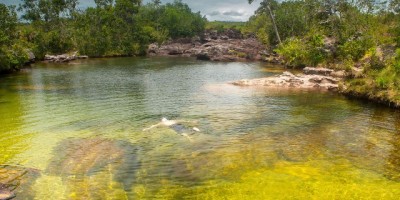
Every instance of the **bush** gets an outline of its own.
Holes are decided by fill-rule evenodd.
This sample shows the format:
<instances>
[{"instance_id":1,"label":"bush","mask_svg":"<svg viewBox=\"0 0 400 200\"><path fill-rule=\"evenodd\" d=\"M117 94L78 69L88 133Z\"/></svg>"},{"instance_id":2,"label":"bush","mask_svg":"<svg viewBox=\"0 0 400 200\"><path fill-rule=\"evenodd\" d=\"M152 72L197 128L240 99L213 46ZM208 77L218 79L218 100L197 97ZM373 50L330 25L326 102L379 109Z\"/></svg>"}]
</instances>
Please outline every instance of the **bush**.
<instances>
[{"instance_id":1,"label":"bush","mask_svg":"<svg viewBox=\"0 0 400 200\"><path fill-rule=\"evenodd\" d=\"M312 36L307 39L303 40L297 38L293 38L286 40L283 44L278 47L277 52L278 53L283 56L285 60L287 65L295 67L303 67L307 65L315 66L321 63L325 62L327 56L323 48L324 43L323 42L323 36L317 34Z\"/></svg>"},{"instance_id":2,"label":"bush","mask_svg":"<svg viewBox=\"0 0 400 200\"><path fill-rule=\"evenodd\" d=\"M317 35L313 35L309 38L308 45L308 55L307 55L309 63L310 64L313 66L315 66L319 64L320 63L324 62L326 58L326 54L323 49L324 44L322 35L316 34Z\"/></svg>"},{"instance_id":3,"label":"bush","mask_svg":"<svg viewBox=\"0 0 400 200\"><path fill-rule=\"evenodd\" d=\"M357 38L353 38L341 45L339 45L338 54L339 58L344 59L348 58L357 61L365 55L367 51L375 46L374 43L371 38L361 36Z\"/></svg>"},{"instance_id":4,"label":"bush","mask_svg":"<svg viewBox=\"0 0 400 200\"><path fill-rule=\"evenodd\" d=\"M8 47L4 46L0 48L0 71L4 71L15 70L19 69L19 67L28 62L29 59L27 51L23 46L18 44L15 44L10 47Z\"/></svg>"},{"instance_id":5,"label":"bush","mask_svg":"<svg viewBox=\"0 0 400 200\"><path fill-rule=\"evenodd\" d=\"M400 74L400 49L396 49L396 53L393 62L392 60L392 65L394 69L396 72L396 73Z\"/></svg>"},{"instance_id":6,"label":"bush","mask_svg":"<svg viewBox=\"0 0 400 200\"><path fill-rule=\"evenodd\" d=\"M307 57L306 52L307 48L305 44L302 40L296 38L292 38L287 40L276 49L276 52L282 56L283 56L285 60L287 65L296 67L305 65Z\"/></svg>"}]
</instances>

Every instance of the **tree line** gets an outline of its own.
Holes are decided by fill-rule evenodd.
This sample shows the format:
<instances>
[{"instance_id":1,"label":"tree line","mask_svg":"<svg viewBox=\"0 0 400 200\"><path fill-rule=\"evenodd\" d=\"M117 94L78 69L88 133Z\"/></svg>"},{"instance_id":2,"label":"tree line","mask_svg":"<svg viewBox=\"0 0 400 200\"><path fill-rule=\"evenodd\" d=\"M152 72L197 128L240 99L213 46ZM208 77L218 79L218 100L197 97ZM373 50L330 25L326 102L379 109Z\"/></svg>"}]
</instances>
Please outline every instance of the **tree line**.
<instances>
[{"instance_id":1,"label":"tree line","mask_svg":"<svg viewBox=\"0 0 400 200\"><path fill-rule=\"evenodd\" d=\"M96 7L89 7L84 10L78 10L79 0L23 0L19 6L7 6L0 3L0 71L16 69L29 60L29 52L33 52L37 59L42 59L45 54L60 54L75 51L92 57L113 56L128 56L145 54L148 44L156 42L161 43L171 38L190 37L198 34L204 30L207 19L199 13L193 12L188 6L180 0L176 0L172 3L162 4L160 0L154 0L143 6L141 0L94 0ZM22 16L18 19L17 12Z\"/></svg>"}]
</instances>

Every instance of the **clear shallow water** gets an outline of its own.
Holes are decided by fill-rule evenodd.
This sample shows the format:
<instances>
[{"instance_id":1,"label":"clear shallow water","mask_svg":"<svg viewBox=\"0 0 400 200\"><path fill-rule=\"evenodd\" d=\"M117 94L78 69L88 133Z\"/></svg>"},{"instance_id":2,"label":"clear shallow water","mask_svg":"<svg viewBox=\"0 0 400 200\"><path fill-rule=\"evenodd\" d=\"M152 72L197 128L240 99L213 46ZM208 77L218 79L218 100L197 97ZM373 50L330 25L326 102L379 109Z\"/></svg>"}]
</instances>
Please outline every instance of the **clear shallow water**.
<instances>
[{"instance_id":1,"label":"clear shallow water","mask_svg":"<svg viewBox=\"0 0 400 200\"><path fill-rule=\"evenodd\" d=\"M225 83L233 80L271 76L281 72L280 68L258 63L218 63L197 61L190 59L162 58L116 58L112 59L91 59L63 65L37 64L33 69L0 78L0 183L12 185L19 199L175 199L179 198L208 199L329 199L336 198L369 199L397 199L400 194L400 112L352 100L330 93L234 87ZM165 127L154 128L144 133L142 129L158 123L162 117L186 120L185 125L198 127L202 132L190 135L190 140Z\"/></svg>"}]
</instances>

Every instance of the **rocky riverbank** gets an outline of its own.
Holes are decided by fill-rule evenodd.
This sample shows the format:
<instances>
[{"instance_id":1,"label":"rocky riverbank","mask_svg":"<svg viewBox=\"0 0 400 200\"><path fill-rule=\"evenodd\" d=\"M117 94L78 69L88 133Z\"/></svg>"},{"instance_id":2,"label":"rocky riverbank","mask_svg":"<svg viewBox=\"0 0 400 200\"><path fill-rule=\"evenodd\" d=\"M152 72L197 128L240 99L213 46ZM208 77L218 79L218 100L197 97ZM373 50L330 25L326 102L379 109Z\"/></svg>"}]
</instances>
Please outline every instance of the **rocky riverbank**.
<instances>
[{"instance_id":1,"label":"rocky riverbank","mask_svg":"<svg viewBox=\"0 0 400 200\"><path fill-rule=\"evenodd\" d=\"M239 86L258 86L278 88L287 88L310 89L318 89L323 90L338 91L340 82L347 74L343 71L335 71L330 69L324 68L315 68L307 67L303 69L303 74L295 75L287 71L280 75L270 77L255 79L245 79L237 81L232 82L231 84Z\"/></svg>"},{"instance_id":2,"label":"rocky riverbank","mask_svg":"<svg viewBox=\"0 0 400 200\"><path fill-rule=\"evenodd\" d=\"M221 33L211 30L206 31L203 35L191 38L187 38L172 40L161 45L153 44L149 45L148 51L148 55L153 56L171 56L194 57L200 60L205 60L229 62L240 61L266 61L276 63L280 63L281 61L278 55L265 50L265 46L259 42L255 37L244 37L238 30L232 29L228 29Z\"/></svg>"}]
</instances>

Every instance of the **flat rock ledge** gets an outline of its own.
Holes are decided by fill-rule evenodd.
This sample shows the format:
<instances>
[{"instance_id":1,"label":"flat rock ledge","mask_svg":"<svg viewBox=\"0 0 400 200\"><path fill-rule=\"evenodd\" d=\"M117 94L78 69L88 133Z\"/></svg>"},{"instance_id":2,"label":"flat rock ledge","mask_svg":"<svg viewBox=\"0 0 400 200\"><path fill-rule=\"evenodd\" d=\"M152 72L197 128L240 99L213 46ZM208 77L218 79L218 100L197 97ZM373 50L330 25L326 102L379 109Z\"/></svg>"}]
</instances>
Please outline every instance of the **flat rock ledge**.
<instances>
[{"instance_id":1,"label":"flat rock ledge","mask_svg":"<svg viewBox=\"0 0 400 200\"><path fill-rule=\"evenodd\" d=\"M331 76L331 74L335 74L342 75L342 73L334 72L333 70L322 68L307 68L307 74L303 74L295 75L287 71L280 75L270 77L255 79L246 79L235 81L230 83L237 86L260 86L276 88L286 88L309 89L317 89L334 91L338 91L339 87L339 81L341 80L340 76L336 77ZM325 70L330 72L325 75L319 75Z\"/></svg>"},{"instance_id":2,"label":"flat rock ledge","mask_svg":"<svg viewBox=\"0 0 400 200\"><path fill-rule=\"evenodd\" d=\"M44 58L45 61L58 63L67 62L74 60L81 59L87 59L88 57L89 56L82 55L78 55L78 52L75 52L71 54L52 55L48 55L46 54Z\"/></svg>"}]
</instances>

